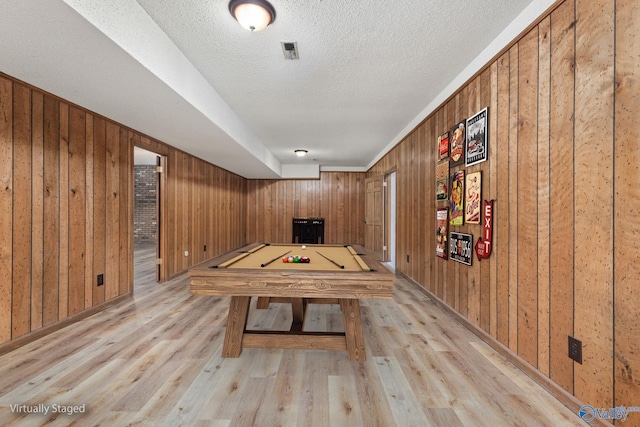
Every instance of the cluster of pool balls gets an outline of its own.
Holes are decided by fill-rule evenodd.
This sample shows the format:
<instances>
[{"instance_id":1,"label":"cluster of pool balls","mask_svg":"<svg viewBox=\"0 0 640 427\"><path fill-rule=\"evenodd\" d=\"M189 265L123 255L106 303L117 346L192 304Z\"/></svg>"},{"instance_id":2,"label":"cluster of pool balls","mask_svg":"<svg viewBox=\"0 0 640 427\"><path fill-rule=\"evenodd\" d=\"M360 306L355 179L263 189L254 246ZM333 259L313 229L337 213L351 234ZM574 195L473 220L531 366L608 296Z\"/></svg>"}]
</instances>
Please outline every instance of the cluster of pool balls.
<instances>
[{"instance_id":1,"label":"cluster of pool balls","mask_svg":"<svg viewBox=\"0 0 640 427\"><path fill-rule=\"evenodd\" d=\"M282 262L285 263L309 263L310 261L309 257L296 255L294 256L286 256L282 258Z\"/></svg>"}]
</instances>

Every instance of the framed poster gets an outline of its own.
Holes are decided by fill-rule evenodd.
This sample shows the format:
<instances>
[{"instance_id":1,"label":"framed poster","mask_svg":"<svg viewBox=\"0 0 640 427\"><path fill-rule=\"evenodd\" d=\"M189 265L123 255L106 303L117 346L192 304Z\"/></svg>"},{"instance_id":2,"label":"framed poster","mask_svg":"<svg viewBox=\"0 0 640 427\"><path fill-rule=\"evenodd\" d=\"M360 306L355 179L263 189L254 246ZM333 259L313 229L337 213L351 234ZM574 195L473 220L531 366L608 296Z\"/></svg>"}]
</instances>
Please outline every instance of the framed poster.
<instances>
[{"instance_id":1,"label":"framed poster","mask_svg":"<svg viewBox=\"0 0 640 427\"><path fill-rule=\"evenodd\" d=\"M464 204L465 208L465 222L472 224L480 224L481 202L481 171L477 172L469 173L466 175L465 190L465 200Z\"/></svg>"},{"instance_id":2,"label":"framed poster","mask_svg":"<svg viewBox=\"0 0 640 427\"><path fill-rule=\"evenodd\" d=\"M441 160L445 159L449 157L449 134L450 133L446 132L445 133L439 136L438 139L438 159Z\"/></svg>"},{"instance_id":3,"label":"framed poster","mask_svg":"<svg viewBox=\"0 0 640 427\"><path fill-rule=\"evenodd\" d=\"M441 258L446 259L448 258L448 248L447 244L448 236L448 208L438 208L436 214L436 255Z\"/></svg>"},{"instance_id":4,"label":"framed poster","mask_svg":"<svg viewBox=\"0 0 640 427\"><path fill-rule=\"evenodd\" d=\"M469 166L486 161L488 152L488 107L466 120L466 146L465 165Z\"/></svg>"},{"instance_id":5,"label":"framed poster","mask_svg":"<svg viewBox=\"0 0 640 427\"><path fill-rule=\"evenodd\" d=\"M473 235L464 233L451 232L449 242L449 257L453 260L468 265L472 265L473 241Z\"/></svg>"},{"instance_id":6,"label":"framed poster","mask_svg":"<svg viewBox=\"0 0 640 427\"><path fill-rule=\"evenodd\" d=\"M465 157L465 129L466 121L462 121L457 124L451 128L450 133L450 166L454 166L459 165L464 163Z\"/></svg>"},{"instance_id":7,"label":"framed poster","mask_svg":"<svg viewBox=\"0 0 640 427\"><path fill-rule=\"evenodd\" d=\"M441 162L436 165L436 201L444 201L448 200L449 196L448 188L449 188L448 182L449 180L449 162L450 161L446 160Z\"/></svg>"},{"instance_id":8,"label":"framed poster","mask_svg":"<svg viewBox=\"0 0 640 427\"><path fill-rule=\"evenodd\" d=\"M465 173L463 169L462 171L458 171L451 175L450 184L449 219L450 225L456 226L460 226L464 224L464 191Z\"/></svg>"}]
</instances>

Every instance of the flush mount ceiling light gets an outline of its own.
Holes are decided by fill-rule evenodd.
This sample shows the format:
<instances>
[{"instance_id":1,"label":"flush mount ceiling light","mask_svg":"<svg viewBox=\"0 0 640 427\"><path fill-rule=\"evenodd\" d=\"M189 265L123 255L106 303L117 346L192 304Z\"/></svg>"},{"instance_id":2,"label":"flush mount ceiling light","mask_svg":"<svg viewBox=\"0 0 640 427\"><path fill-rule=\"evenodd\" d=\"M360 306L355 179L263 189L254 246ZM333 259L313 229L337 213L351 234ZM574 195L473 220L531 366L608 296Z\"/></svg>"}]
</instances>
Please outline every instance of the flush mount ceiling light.
<instances>
[{"instance_id":1,"label":"flush mount ceiling light","mask_svg":"<svg viewBox=\"0 0 640 427\"><path fill-rule=\"evenodd\" d=\"M274 7L270 3L265 0L231 0L229 4L229 10L232 16L245 28L251 31L260 31L270 24L275 20L276 14Z\"/></svg>"},{"instance_id":2,"label":"flush mount ceiling light","mask_svg":"<svg viewBox=\"0 0 640 427\"><path fill-rule=\"evenodd\" d=\"M307 150L299 149L294 151L295 153L298 157L302 157L306 156L308 152Z\"/></svg>"}]
</instances>

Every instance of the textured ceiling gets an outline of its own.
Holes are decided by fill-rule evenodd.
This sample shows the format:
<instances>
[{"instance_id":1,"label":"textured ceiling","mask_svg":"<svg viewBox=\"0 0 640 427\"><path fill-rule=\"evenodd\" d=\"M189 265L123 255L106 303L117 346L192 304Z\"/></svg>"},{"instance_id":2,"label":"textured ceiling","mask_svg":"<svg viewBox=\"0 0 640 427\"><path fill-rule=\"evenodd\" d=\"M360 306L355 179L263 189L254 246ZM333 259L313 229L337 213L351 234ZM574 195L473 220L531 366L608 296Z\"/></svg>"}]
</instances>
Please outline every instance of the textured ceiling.
<instances>
[{"instance_id":1,"label":"textured ceiling","mask_svg":"<svg viewBox=\"0 0 640 427\"><path fill-rule=\"evenodd\" d=\"M264 177L311 176L319 170L365 170L448 95L447 90L470 76L553 2L522 0L271 0L278 14L274 23L261 32L252 33L243 29L229 14L227 0L47 0L5 0L4 14L0 18L0 70L249 178ZM281 41L296 41L300 60L284 60ZM292 151L300 147L309 150L309 156L300 161Z\"/></svg>"}]
</instances>

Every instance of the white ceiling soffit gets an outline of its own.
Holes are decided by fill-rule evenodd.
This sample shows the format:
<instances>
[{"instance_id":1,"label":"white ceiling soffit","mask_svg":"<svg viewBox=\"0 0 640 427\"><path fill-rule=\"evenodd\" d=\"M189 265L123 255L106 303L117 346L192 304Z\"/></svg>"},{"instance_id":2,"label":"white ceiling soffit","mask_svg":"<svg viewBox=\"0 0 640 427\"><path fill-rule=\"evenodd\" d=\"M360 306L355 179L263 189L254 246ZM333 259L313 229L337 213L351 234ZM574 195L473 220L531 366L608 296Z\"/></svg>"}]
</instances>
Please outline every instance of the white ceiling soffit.
<instances>
[{"instance_id":1,"label":"white ceiling soffit","mask_svg":"<svg viewBox=\"0 0 640 427\"><path fill-rule=\"evenodd\" d=\"M407 0L403 1L347 0L271 0L277 11L276 22L259 33L244 31L228 12L228 0L4 0L0 20L0 71L20 79L247 178L316 178L321 170L366 170L510 41L555 2L548 0ZM281 41L297 42L300 60L288 61L282 57ZM310 151L306 159L297 159L292 151L300 147Z\"/></svg>"}]
</instances>

